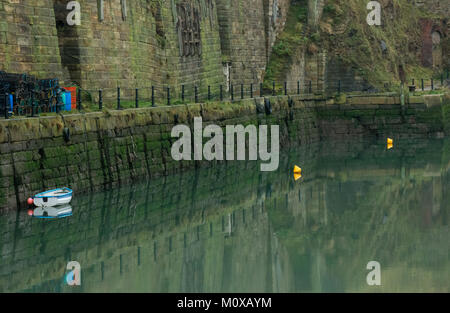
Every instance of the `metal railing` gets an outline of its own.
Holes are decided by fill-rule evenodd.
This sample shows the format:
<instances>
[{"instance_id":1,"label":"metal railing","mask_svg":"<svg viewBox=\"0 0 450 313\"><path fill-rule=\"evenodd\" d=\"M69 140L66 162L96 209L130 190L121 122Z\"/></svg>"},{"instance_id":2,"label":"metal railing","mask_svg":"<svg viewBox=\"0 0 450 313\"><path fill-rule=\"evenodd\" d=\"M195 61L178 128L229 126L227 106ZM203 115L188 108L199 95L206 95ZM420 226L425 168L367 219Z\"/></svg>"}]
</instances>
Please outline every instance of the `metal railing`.
<instances>
[{"instance_id":1,"label":"metal railing","mask_svg":"<svg viewBox=\"0 0 450 313\"><path fill-rule=\"evenodd\" d=\"M101 111L106 108L118 110L132 108L166 106L182 104L216 101L237 101L259 97L285 95L311 95L316 94L328 96L342 93L369 94L380 92L399 92L402 83L397 82L379 81L369 84L363 80L357 81L353 80L317 81L307 80L305 81L297 81L269 82L254 84L244 84L214 85L200 86L195 84L174 86L162 85L156 85L138 88L107 88L98 90L78 88L76 104L72 104L72 110L88 112L93 111ZM10 115L21 116L33 116L45 113L59 113L62 109L62 105L59 101L55 101L55 96L49 97L52 101L39 102L32 96L29 101L15 104L12 111L8 110L8 94L2 93L0 89L0 114L7 119ZM412 79L402 85L410 88L410 92L431 91L449 84L449 71L437 77L425 79Z\"/></svg>"}]
</instances>

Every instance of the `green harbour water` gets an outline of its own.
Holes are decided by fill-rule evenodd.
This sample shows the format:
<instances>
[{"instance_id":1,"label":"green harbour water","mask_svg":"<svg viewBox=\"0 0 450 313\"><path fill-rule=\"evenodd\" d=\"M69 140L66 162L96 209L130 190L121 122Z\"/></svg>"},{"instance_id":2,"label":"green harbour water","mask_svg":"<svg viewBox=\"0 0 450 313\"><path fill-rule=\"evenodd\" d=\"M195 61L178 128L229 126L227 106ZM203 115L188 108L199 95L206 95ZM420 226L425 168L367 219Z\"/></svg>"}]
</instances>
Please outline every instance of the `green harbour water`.
<instances>
[{"instance_id":1,"label":"green harbour water","mask_svg":"<svg viewBox=\"0 0 450 313\"><path fill-rule=\"evenodd\" d=\"M106 191L76 194L72 201L73 215L62 219L39 219L28 216L27 209L0 211L0 292L224 292L283 292L448 292L450 271L448 216L450 209L450 140L414 140L395 143L393 149L387 150L384 142L328 142L300 148L292 147L281 154L278 172L261 173L257 162L204 163L195 170L125 186L115 186ZM81 286L71 287L64 282L68 261L78 261L81 266ZM381 267L381 286L369 286L365 280L370 271L366 266L371 261L378 261ZM303 177L295 182L293 177L293 165L302 167Z\"/></svg>"}]
</instances>

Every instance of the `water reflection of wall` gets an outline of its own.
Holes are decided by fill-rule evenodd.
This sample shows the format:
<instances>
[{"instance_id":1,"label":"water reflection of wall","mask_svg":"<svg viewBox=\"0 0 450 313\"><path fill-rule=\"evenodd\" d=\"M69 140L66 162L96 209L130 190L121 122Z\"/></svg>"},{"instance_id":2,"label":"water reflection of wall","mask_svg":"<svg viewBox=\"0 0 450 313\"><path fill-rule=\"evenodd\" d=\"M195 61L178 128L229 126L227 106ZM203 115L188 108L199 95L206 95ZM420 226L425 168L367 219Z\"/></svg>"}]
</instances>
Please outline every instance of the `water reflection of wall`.
<instances>
[{"instance_id":1,"label":"water reflection of wall","mask_svg":"<svg viewBox=\"0 0 450 313\"><path fill-rule=\"evenodd\" d=\"M294 271L295 283L284 291L443 291L447 290L446 279L440 276L448 271L448 200L448 178L449 159L440 159L442 154L428 151L426 147L419 147L418 151L403 151L401 158L389 158L385 155L370 156L369 152L353 151L354 157L350 160L346 158L322 159L314 182L301 187L301 193L295 188L286 194L286 188L280 188L287 204L285 211L274 201L269 212L274 232L280 233L279 240ZM383 266L383 288L369 289L365 281L365 267L370 260L378 260ZM304 209L302 204L295 205L301 195L307 204Z\"/></svg>"},{"instance_id":2,"label":"water reflection of wall","mask_svg":"<svg viewBox=\"0 0 450 313\"><path fill-rule=\"evenodd\" d=\"M387 290L404 290L404 287L441 290L445 287L441 272L448 268L445 232L448 226L448 202L449 163L441 152L442 146L423 146L386 152L378 146L360 146L350 145L338 151L333 145L318 157L317 150L299 150L283 158L279 173L263 175L250 164L199 170L196 175L173 176L151 183L75 199L73 218L43 224L20 213L3 214L0 218L1 228L0 291L38 290L71 291L60 283L67 260L76 259L82 264L83 276L82 291L165 291L208 292L269 291L280 292L365 290L366 263L373 259L379 260L388 273L383 277ZM305 174L301 182L295 183L285 176L291 163L300 160ZM414 279L420 279L420 285L414 284ZM408 275L412 269L415 275Z\"/></svg>"},{"instance_id":3,"label":"water reflection of wall","mask_svg":"<svg viewBox=\"0 0 450 313\"><path fill-rule=\"evenodd\" d=\"M251 191L259 175L259 171L253 171L241 176L242 168L236 165L224 171L199 171L197 176L187 175L175 178L171 177L148 185L141 185L135 188L122 188L111 193L97 194L74 201L75 214L73 218L44 224L37 220L32 220L23 213L4 214L1 218L2 229L5 233L1 240L0 285L3 290L19 290L48 281L62 277L66 261L77 258L88 273L84 278L83 288L89 288L89 280L94 277L90 286L98 284L102 276L107 288L112 280L128 279L139 269L146 268L145 272L152 277L155 287L164 287L167 281L171 281L170 290L199 288L197 282L202 276L194 270L206 266L214 269L218 264L207 264L201 260L217 259L213 247L222 247L227 242L248 242L248 247L257 246L249 241L238 239L247 229L261 233L267 232L267 218L261 210L250 209L254 199ZM228 214L234 216L231 237L228 230ZM223 179L212 187L210 182L220 174ZM136 274L137 281L146 275ZM234 182L235 178L242 177L239 183ZM18 279L7 279L11 274ZM24 281L18 277L28 277ZM243 207L234 207L240 203ZM180 270L175 272L173 266ZM117 288L124 287L118 283Z\"/></svg>"}]
</instances>

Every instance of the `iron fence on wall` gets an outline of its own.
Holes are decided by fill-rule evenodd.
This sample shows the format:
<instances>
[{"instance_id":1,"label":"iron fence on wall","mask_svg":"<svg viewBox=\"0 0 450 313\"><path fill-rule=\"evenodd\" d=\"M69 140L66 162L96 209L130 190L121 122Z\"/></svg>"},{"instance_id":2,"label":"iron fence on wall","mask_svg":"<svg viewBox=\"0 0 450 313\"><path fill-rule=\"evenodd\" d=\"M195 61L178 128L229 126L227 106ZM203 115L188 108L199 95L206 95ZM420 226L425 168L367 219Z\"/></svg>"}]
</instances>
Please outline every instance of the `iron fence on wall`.
<instances>
[{"instance_id":1,"label":"iron fence on wall","mask_svg":"<svg viewBox=\"0 0 450 313\"><path fill-rule=\"evenodd\" d=\"M156 85L138 88L108 88L99 90L78 88L76 100L71 106L71 110L82 111L100 111L106 108L111 109L120 109L161 106L218 101L237 101L259 97L283 95L307 95L320 94L333 95L347 92L366 94L380 92L398 92L402 84L385 81L378 81L371 84L355 84L351 85L344 83L340 80L330 81L308 81L290 81L253 84L238 84L207 86L185 85L174 87L166 85ZM0 114L8 119L11 115L18 116L34 116L42 113L59 112L63 109L62 93L65 91L58 84L58 80L42 80L38 81L26 76L22 77L14 87L0 76ZM449 83L449 71L436 78L421 79L413 79L403 84L409 87L411 92L430 91L440 88ZM14 96L12 108L8 106L8 97Z\"/></svg>"}]
</instances>

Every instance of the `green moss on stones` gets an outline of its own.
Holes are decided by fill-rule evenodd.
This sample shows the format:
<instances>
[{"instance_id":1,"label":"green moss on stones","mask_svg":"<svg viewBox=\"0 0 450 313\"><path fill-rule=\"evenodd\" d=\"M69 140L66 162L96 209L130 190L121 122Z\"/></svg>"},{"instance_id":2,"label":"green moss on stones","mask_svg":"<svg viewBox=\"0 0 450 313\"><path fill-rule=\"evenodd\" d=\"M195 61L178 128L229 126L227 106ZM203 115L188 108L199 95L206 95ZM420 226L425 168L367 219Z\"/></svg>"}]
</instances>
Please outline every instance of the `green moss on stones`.
<instances>
[{"instance_id":1,"label":"green moss on stones","mask_svg":"<svg viewBox=\"0 0 450 313\"><path fill-rule=\"evenodd\" d=\"M444 96L442 109L443 119L444 129L446 134L449 135L450 135L450 93L447 92Z\"/></svg>"},{"instance_id":2,"label":"green moss on stones","mask_svg":"<svg viewBox=\"0 0 450 313\"><path fill-rule=\"evenodd\" d=\"M342 135L351 136L354 130L360 130L363 125L370 124L370 128L377 132L413 132L419 135L442 131L444 123L448 130L449 112L448 94L444 102L444 107L434 106L427 109L411 109L406 116L417 119L417 126L414 121L407 125L403 122L401 110L391 105L376 110L367 105L367 110L363 106L341 105L317 105L317 101L302 101L297 99L295 105L290 107L287 103L287 97L272 97L273 111L270 115L257 112L254 100L231 103L213 103L163 108L136 109L124 111L117 111L110 114L98 113L68 116L64 119L65 125L74 130L74 134L67 143L60 137L39 139L25 146L23 139L38 136L42 133L48 133L46 127L52 129L59 119L48 117L44 123L39 123L39 119L10 120L2 124L5 129L10 127L23 133L14 134L16 140L7 145L18 150L11 155L7 149L2 155L14 160L19 186L26 184L27 192L40 191L29 188L41 189L40 183L47 187L56 186L60 184L69 185L78 191L90 188L101 188L106 183L125 183L137 177L154 176L195 166L195 162L176 162L171 159L170 154L172 139L170 134L177 118L192 127L193 117L203 116L204 125L214 123L223 128L227 125L243 124L244 126L265 124L272 125L280 125L280 134L283 141L307 143L319 140L319 132L322 123L340 131ZM13 188L9 163L4 162L1 168L1 188ZM35 125L40 125L41 131L36 133ZM389 97L384 97L382 101L388 103ZM5 197L12 196L4 189ZM212 163L203 163L209 167Z\"/></svg>"}]
</instances>

